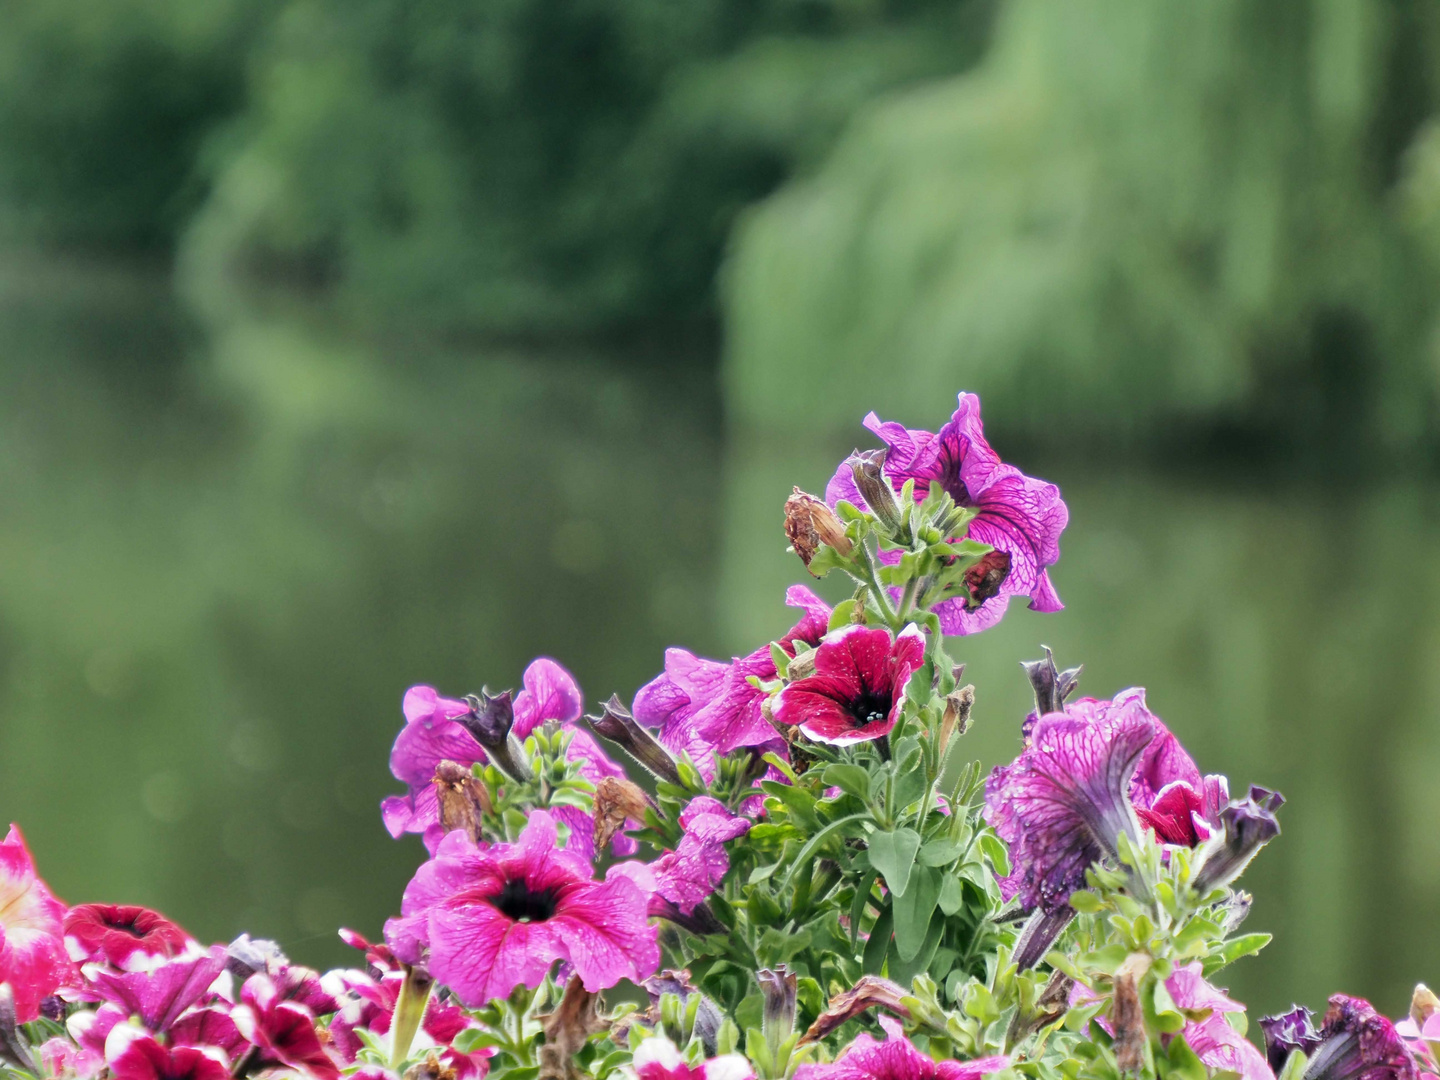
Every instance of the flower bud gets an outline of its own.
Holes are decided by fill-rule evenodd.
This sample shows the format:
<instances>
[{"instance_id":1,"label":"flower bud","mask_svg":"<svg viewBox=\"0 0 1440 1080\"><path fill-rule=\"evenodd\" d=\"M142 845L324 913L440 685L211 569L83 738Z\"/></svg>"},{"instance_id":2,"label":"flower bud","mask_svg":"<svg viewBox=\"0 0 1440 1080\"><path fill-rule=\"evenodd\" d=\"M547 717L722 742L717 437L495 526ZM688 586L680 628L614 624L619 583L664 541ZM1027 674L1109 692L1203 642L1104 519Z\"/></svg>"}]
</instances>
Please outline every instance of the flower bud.
<instances>
[{"instance_id":1,"label":"flower bud","mask_svg":"<svg viewBox=\"0 0 1440 1080\"><path fill-rule=\"evenodd\" d=\"M1408 1015L1418 1030L1422 1031L1426 1022L1440 1010L1440 999L1423 983L1418 983L1414 990Z\"/></svg>"},{"instance_id":2,"label":"flower bud","mask_svg":"<svg viewBox=\"0 0 1440 1080\"><path fill-rule=\"evenodd\" d=\"M595 733L617 744L641 765L659 778L677 786L681 784L681 778L675 761L649 730L640 725L623 705L618 697L613 695L605 705L601 716L585 716L585 721Z\"/></svg>"},{"instance_id":3,"label":"flower bud","mask_svg":"<svg viewBox=\"0 0 1440 1080\"><path fill-rule=\"evenodd\" d=\"M845 460L852 470L856 485L868 508L890 533L898 532L901 524L901 508L894 491L883 472L883 467L886 457L886 450L874 450L863 452L857 450Z\"/></svg>"},{"instance_id":4,"label":"flower bud","mask_svg":"<svg viewBox=\"0 0 1440 1080\"><path fill-rule=\"evenodd\" d=\"M19 1028L14 995L10 983L0 983L0 1060L35 1076L42 1075L30 1054L28 1045L24 1035Z\"/></svg>"},{"instance_id":5,"label":"flower bud","mask_svg":"<svg viewBox=\"0 0 1440 1080\"><path fill-rule=\"evenodd\" d=\"M488 793L484 785L477 780L470 769L454 761L443 760L438 763L432 780L437 792L440 822L445 832L461 829L476 843L481 842L483 815L492 809Z\"/></svg>"},{"instance_id":6,"label":"flower bud","mask_svg":"<svg viewBox=\"0 0 1440 1080\"><path fill-rule=\"evenodd\" d=\"M594 802L595 849L603 852L629 819L644 822L647 808L651 805L647 795L639 786L628 780L616 777L603 777L597 785Z\"/></svg>"},{"instance_id":7,"label":"flower bud","mask_svg":"<svg viewBox=\"0 0 1440 1080\"><path fill-rule=\"evenodd\" d=\"M456 719L486 752L491 763L512 780L521 781L529 779L530 770L519 742L512 734L514 715L512 693L508 690L496 695L491 695L483 688L480 695L467 695L465 699L471 711Z\"/></svg>"},{"instance_id":8,"label":"flower bud","mask_svg":"<svg viewBox=\"0 0 1440 1080\"><path fill-rule=\"evenodd\" d=\"M1282 794L1252 785L1248 799L1233 801L1220 812L1223 833L1213 846L1207 845L1207 856L1193 878L1194 889L1202 894L1228 883L1239 875L1262 846L1278 835L1280 830L1275 813L1284 802Z\"/></svg>"},{"instance_id":9,"label":"flower bud","mask_svg":"<svg viewBox=\"0 0 1440 1080\"><path fill-rule=\"evenodd\" d=\"M971 723L971 714L975 698L974 686L968 684L947 695L941 722L937 746L939 753L944 754L952 737L965 735Z\"/></svg>"},{"instance_id":10,"label":"flower bud","mask_svg":"<svg viewBox=\"0 0 1440 1080\"><path fill-rule=\"evenodd\" d=\"M1046 656L1040 660L1021 663L1035 694L1037 716L1042 716L1049 713L1061 711L1067 698L1078 686L1079 678L1083 671L1083 665L1061 671L1057 670L1051 649L1047 646L1041 646Z\"/></svg>"},{"instance_id":11,"label":"flower bud","mask_svg":"<svg viewBox=\"0 0 1440 1080\"><path fill-rule=\"evenodd\" d=\"M698 937L727 934L729 930L716 916L707 901L702 901L695 906L689 914L684 913L677 904L655 893L649 901L648 915L668 921Z\"/></svg>"},{"instance_id":12,"label":"flower bud","mask_svg":"<svg viewBox=\"0 0 1440 1080\"><path fill-rule=\"evenodd\" d=\"M854 546L845 533L843 526L829 506L820 499L796 487L784 506L785 532L794 550L808 569L816 552L821 545L829 546L842 556L849 556Z\"/></svg>"},{"instance_id":13,"label":"flower bud","mask_svg":"<svg viewBox=\"0 0 1440 1080\"><path fill-rule=\"evenodd\" d=\"M909 1020L912 1015L902 1000L909 994L906 989L891 981L876 975L867 974L860 977L852 988L833 997L827 1007L817 1018L800 1040L801 1045L820 1040L845 1023L872 1008L884 1009L904 1020Z\"/></svg>"},{"instance_id":14,"label":"flower bud","mask_svg":"<svg viewBox=\"0 0 1440 1080\"><path fill-rule=\"evenodd\" d=\"M763 996L762 1031L773 1055L779 1055L781 1044L793 1034L797 999L797 975L782 963L775 970L761 968L755 973Z\"/></svg>"}]
</instances>

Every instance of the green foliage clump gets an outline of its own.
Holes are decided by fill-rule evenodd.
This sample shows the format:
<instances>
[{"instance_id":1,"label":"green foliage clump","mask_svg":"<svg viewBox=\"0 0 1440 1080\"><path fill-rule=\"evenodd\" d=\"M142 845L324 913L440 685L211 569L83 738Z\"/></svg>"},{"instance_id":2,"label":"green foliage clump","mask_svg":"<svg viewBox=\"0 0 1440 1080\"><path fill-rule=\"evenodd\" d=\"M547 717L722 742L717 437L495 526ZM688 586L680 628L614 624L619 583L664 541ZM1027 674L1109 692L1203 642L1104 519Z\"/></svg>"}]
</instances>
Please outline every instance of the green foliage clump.
<instances>
[{"instance_id":1,"label":"green foliage clump","mask_svg":"<svg viewBox=\"0 0 1440 1080\"><path fill-rule=\"evenodd\" d=\"M186 267L206 298L235 296L235 288L275 282L336 299L345 315L507 333L586 331L644 320L664 322L710 314L714 270L735 213L820 155L854 109L890 87L961 70L979 54L988 24L983 2L825 0L558 2L554 0L448 0L420 5L397 0L291 0L254 63L249 110L225 143L214 194L189 236Z\"/></svg>"},{"instance_id":2,"label":"green foliage clump","mask_svg":"<svg viewBox=\"0 0 1440 1080\"><path fill-rule=\"evenodd\" d=\"M1124 440L1222 420L1271 434L1333 437L1337 423L1404 444L1426 432L1432 383L1425 353L1436 279L1394 197L1414 132L1434 105L1435 18L1423 5L1290 0L1179 5L1157 0L1112 3L1018 0L1003 9L986 62L973 72L906 92L863 111L816 175L790 185L742 221L727 274L728 386L737 414L752 421L832 427L869 409L936 414L928 387L961 382L984 394L992 414L1034 431L1090 429Z\"/></svg>"}]
</instances>

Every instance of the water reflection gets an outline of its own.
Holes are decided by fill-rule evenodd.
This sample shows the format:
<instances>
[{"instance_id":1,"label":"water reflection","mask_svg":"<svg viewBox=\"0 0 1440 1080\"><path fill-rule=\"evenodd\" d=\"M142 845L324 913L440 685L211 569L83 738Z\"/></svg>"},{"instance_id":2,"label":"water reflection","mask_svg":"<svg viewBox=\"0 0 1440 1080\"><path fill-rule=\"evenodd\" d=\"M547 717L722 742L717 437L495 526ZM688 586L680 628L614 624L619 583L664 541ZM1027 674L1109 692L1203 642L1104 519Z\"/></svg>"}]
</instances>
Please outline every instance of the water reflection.
<instances>
[{"instance_id":1,"label":"water reflection","mask_svg":"<svg viewBox=\"0 0 1440 1080\"><path fill-rule=\"evenodd\" d=\"M354 961L332 936L341 922L372 933L395 906L421 849L385 836L375 805L397 786L384 771L404 687L426 680L456 691L514 683L529 657L549 652L574 669L592 700L647 680L673 641L716 656L747 649L790 623L779 597L801 571L783 551L778 509L793 482L817 490L849 444L797 445L757 432L722 441L719 404L708 376L681 368L619 369L589 355L537 361L497 351L440 356L393 345L371 356L285 324L240 324L207 341L174 313L162 279L21 264L0 268L0 657L0 814L23 823L51 884L68 900L114 899L157 905L207 939L247 930L276 937L312 964ZM1101 695L1137 682L1205 768L1285 791L1284 834L1252 870L1253 926L1277 932L1271 950L1233 971L1235 993L1263 1010L1345 989L1400 1011L1412 982L1440 968L1440 818L1437 654L1440 540L1435 492L1404 482L1352 488L1189 483L1060 461L1024 463L1063 484L1073 514L1056 580L1068 610L1044 617L1017 607L1000 627L957 647L981 691L972 741L987 763L1011 755L1027 694L1016 663L1048 642L1066 663L1085 662L1084 690Z\"/></svg>"}]
</instances>

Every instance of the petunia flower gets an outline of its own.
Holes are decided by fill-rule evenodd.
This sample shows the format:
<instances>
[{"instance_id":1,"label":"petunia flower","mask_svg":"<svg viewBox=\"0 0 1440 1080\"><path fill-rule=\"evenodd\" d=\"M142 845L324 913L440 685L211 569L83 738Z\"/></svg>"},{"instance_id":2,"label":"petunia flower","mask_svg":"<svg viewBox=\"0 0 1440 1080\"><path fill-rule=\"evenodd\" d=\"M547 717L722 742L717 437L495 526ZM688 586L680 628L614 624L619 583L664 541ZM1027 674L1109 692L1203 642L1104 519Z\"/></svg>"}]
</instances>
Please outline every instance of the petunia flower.
<instances>
[{"instance_id":1,"label":"petunia flower","mask_svg":"<svg viewBox=\"0 0 1440 1080\"><path fill-rule=\"evenodd\" d=\"M1415 1059L1394 1025L1363 999L1337 994L1332 996L1320 1030L1314 1031L1310 1011L1298 1005L1288 1013L1260 1019L1259 1023L1264 1033L1270 1065L1278 1073L1293 1050L1302 1050L1308 1058L1301 1080L1417 1080L1418 1071Z\"/></svg>"},{"instance_id":2,"label":"petunia flower","mask_svg":"<svg viewBox=\"0 0 1440 1080\"><path fill-rule=\"evenodd\" d=\"M405 890L401 917L387 923L386 936L397 956L428 946L429 971L468 1006L477 1007L494 997L506 997L517 985L538 986L557 959L569 961L589 992L597 992L627 978L639 982L659 966L655 930L646 922L646 898L631 880L617 874L602 882L592 880L592 866L574 853L557 847L556 823L548 812L536 811L516 842L480 849L457 831L443 838L433 858L422 865Z\"/></svg>"},{"instance_id":3,"label":"petunia flower","mask_svg":"<svg viewBox=\"0 0 1440 1080\"><path fill-rule=\"evenodd\" d=\"M353 1065L365 1044L355 1032L360 1029L382 1036L389 1032L404 975L396 970L377 979L359 971L331 971L325 976L332 991L343 1003L328 1025L330 1044L346 1065ZM462 1054L450 1045L461 1032L476 1026L471 1017L449 1000L433 994L427 1002L420 1029L411 1045L412 1056L434 1049L441 1061L456 1071L456 1080L476 1080L488 1071L488 1058L494 1054L493 1047Z\"/></svg>"},{"instance_id":4,"label":"petunia flower","mask_svg":"<svg viewBox=\"0 0 1440 1080\"><path fill-rule=\"evenodd\" d=\"M750 821L729 811L717 800L708 796L698 796L690 801L679 816L679 823L685 832L675 850L662 854L651 866L655 881L655 891L679 908L684 915L691 915L697 905L709 897L729 869L729 861L724 844L745 834L751 827Z\"/></svg>"},{"instance_id":5,"label":"petunia flower","mask_svg":"<svg viewBox=\"0 0 1440 1080\"><path fill-rule=\"evenodd\" d=\"M280 989L267 974L255 974L241 988L241 1002L233 1009L232 1018L245 1039L254 1045L258 1063L296 1070L317 1080L339 1080L339 1069L323 1048L315 1029L314 1014L298 1002L284 998Z\"/></svg>"},{"instance_id":6,"label":"petunia flower","mask_svg":"<svg viewBox=\"0 0 1440 1080\"><path fill-rule=\"evenodd\" d=\"M675 754L688 753L708 783L715 775L715 758L747 746L781 750L784 741L760 711L765 694L750 683L751 676L766 682L778 676L769 644L746 656L734 658L730 664L699 658L683 649L667 649L664 672L638 691L633 702L633 715L643 725L659 728L658 740ZM801 609L805 615L776 642L787 655L794 657L798 641L814 647L826 635L831 608L804 586L792 586L786 593L786 605Z\"/></svg>"},{"instance_id":7,"label":"petunia flower","mask_svg":"<svg viewBox=\"0 0 1440 1080\"><path fill-rule=\"evenodd\" d=\"M180 953L191 940L184 930L157 912L143 907L131 905L85 904L69 909L63 920L64 940L70 956L76 963L106 963L122 970L141 970Z\"/></svg>"},{"instance_id":8,"label":"petunia flower","mask_svg":"<svg viewBox=\"0 0 1440 1080\"><path fill-rule=\"evenodd\" d=\"M74 971L63 942L64 904L55 898L36 872L33 860L18 826L12 824L8 834L0 844L0 980L10 984L14 997L17 1022L25 1023L38 1018L41 1001L74 978Z\"/></svg>"},{"instance_id":9,"label":"petunia flower","mask_svg":"<svg viewBox=\"0 0 1440 1080\"><path fill-rule=\"evenodd\" d=\"M1000 621L1012 596L1029 596L1031 609L1050 613L1063 607L1045 569L1059 559L1059 538L1068 521L1068 511L1056 486L1027 476L1001 461L984 437L978 396L961 392L955 413L938 433L909 429L900 423L880 421L872 411L863 424L887 444L882 470L896 493L910 480L915 480L914 495L918 501L927 497L932 483L938 483L960 506L977 511L967 530L967 538L995 548L974 570L970 597L945 600L934 607L945 633L960 635L981 631ZM869 509L849 465L842 464L826 488L826 500L833 506L842 499ZM883 551L882 558L895 562L899 553Z\"/></svg>"},{"instance_id":10,"label":"petunia flower","mask_svg":"<svg viewBox=\"0 0 1440 1080\"><path fill-rule=\"evenodd\" d=\"M881 1017L879 1022L888 1035L882 1043L865 1032L859 1035L833 1064L802 1064L795 1073L795 1080L974 1080L1007 1067L1010 1061L1004 1056L993 1056L962 1062L951 1060L937 1061L914 1047L904 1036L901 1024L888 1017Z\"/></svg>"},{"instance_id":11,"label":"petunia flower","mask_svg":"<svg viewBox=\"0 0 1440 1080\"><path fill-rule=\"evenodd\" d=\"M56 1036L49 1039L38 1048L38 1055L48 1075L54 1077L75 1077L79 1080L88 1080L106 1067L103 1052L87 1049L62 1036Z\"/></svg>"},{"instance_id":12,"label":"petunia flower","mask_svg":"<svg viewBox=\"0 0 1440 1080\"><path fill-rule=\"evenodd\" d=\"M1237 1072L1244 1080L1275 1080L1264 1055L1224 1018L1227 1013L1244 1013L1244 1007L1204 980L1201 963L1197 961L1176 969L1166 981L1166 988L1175 1004L1188 1017L1180 1035L1206 1066L1213 1071Z\"/></svg>"},{"instance_id":13,"label":"petunia flower","mask_svg":"<svg viewBox=\"0 0 1440 1080\"><path fill-rule=\"evenodd\" d=\"M701 1064L692 1066L683 1059L675 1045L663 1035L652 1035L643 1040L635 1050L632 1061L632 1067L638 1080L754 1080L753 1068L743 1055L736 1053L727 1054L705 1060Z\"/></svg>"},{"instance_id":14,"label":"petunia flower","mask_svg":"<svg viewBox=\"0 0 1440 1080\"><path fill-rule=\"evenodd\" d=\"M107 1047L107 1058L115 1080L228 1080L231 1072L218 1052L189 1046L165 1046L152 1035L122 1024L113 1031L111 1042L114 1047Z\"/></svg>"},{"instance_id":15,"label":"petunia flower","mask_svg":"<svg viewBox=\"0 0 1440 1080\"><path fill-rule=\"evenodd\" d=\"M786 685L773 704L777 724L797 727L810 739L837 745L847 745L882 738L893 729L903 706L906 682L924 660L925 644L923 633L912 624L893 639L887 629L850 625L826 635L814 652L814 674Z\"/></svg>"},{"instance_id":16,"label":"petunia flower","mask_svg":"<svg viewBox=\"0 0 1440 1080\"><path fill-rule=\"evenodd\" d=\"M213 946L207 951L196 950L143 971L122 973L100 970L91 973L88 990L106 1003L95 1014L78 1014L72 1021L83 1015L96 1016L95 1023L104 1022L106 1015L118 1014L121 1019L136 1017L145 1029L157 1034L167 1032L186 1011L204 998L225 969L226 955L223 946Z\"/></svg>"}]
</instances>

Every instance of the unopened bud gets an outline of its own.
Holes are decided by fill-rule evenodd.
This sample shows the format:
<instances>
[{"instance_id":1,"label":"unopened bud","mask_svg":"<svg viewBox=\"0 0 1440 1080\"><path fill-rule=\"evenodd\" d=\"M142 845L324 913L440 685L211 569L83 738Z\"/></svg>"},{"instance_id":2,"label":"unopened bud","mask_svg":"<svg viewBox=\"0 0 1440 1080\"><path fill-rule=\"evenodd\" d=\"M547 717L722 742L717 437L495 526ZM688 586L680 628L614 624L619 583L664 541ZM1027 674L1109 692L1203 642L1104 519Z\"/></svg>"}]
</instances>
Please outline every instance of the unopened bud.
<instances>
[{"instance_id":1,"label":"unopened bud","mask_svg":"<svg viewBox=\"0 0 1440 1080\"><path fill-rule=\"evenodd\" d=\"M851 540L846 536L843 525L826 503L796 487L784 506L785 532L793 548L807 568L821 545L829 546L842 556L848 556L854 548Z\"/></svg>"},{"instance_id":2,"label":"unopened bud","mask_svg":"<svg viewBox=\"0 0 1440 1080\"><path fill-rule=\"evenodd\" d=\"M782 963L774 970L762 968L755 972L763 998L762 1031L773 1054L778 1055L782 1044L790 1037L794 1030L797 996L797 975Z\"/></svg>"},{"instance_id":3,"label":"unopened bud","mask_svg":"<svg viewBox=\"0 0 1440 1080\"><path fill-rule=\"evenodd\" d=\"M857 488L869 509L887 530L894 534L899 530L901 523L901 508L895 493L883 472L886 450L874 450L863 452L857 450L845 460L851 468Z\"/></svg>"},{"instance_id":4,"label":"unopened bud","mask_svg":"<svg viewBox=\"0 0 1440 1080\"><path fill-rule=\"evenodd\" d=\"M514 714L512 693L507 690L495 696L483 688L480 695L468 695L465 699L471 712L456 718L483 748L491 762L503 773L513 780L524 781L530 777L530 770L519 742L513 735Z\"/></svg>"},{"instance_id":5,"label":"unopened bud","mask_svg":"<svg viewBox=\"0 0 1440 1080\"><path fill-rule=\"evenodd\" d=\"M952 737L963 736L969 729L971 722L971 714L975 698L974 686L968 684L947 695L938 740L938 750L943 755Z\"/></svg>"},{"instance_id":6,"label":"unopened bud","mask_svg":"<svg viewBox=\"0 0 1440 1080\"><path fill-rule=\"evenodd\" d=\"M597 852L605 850L619 831L624 828L627 820L644 821L650 802L644 790L629 780L617 777L603 777L597 785L594 800L595 847Z\"/></svg>"},{"instance_id":7,"label":"unopened bud","mask_svg":"<svg viewBox=\"0 0 1440 1080\"><path fill-rule=\"evenodd\" d=\"M1194 875L1193 888L1201 894L1228 883L1240 874L1259 849L1280 833L1275 814L1285 801L1280 793L1253 785L1246 800L1234 800L1220 812L1223 834L1208 844L1206 858Z\"/></svg>"},{"instance_id":8,"label":"unopened bud","mask_svg":"<svg viewBox=\"0 0 1440 1080\"><path fill-rule=\"evenodd\" d=\"M451 760L443 760L438 763L432 780L437 792L440 822L445 832L461 829L476 843L481 843L483 816L492 810L489 794L484 785L475 778L471 769Z\"/></svg>"},{"instance_id":9,"label":"unopened bud","mask_svg":"<svg viewBox=\"0 0 1440 1080\"><path fill-rule=\"evenodd\" d=\"M998 550L994 550L984 555L965 571L964 576L967 609L973 611L998 594L1010 571L1011 559L1008 553Z\"/></svg>"},{"instance_id":10,"label":"unopened bud","mask_svg":"<svg viewBox=\"0 0 1440 1080\"><path fill-rule=\"evenodd\" d=\"M836 995L802 1037L799 1043L806 1044L821 1039L845 1023L872 1008L883 1009L907 1021L912 1015L903 1002L909 991L895 983L876 975L862 975L851 989Z\"/></svg>"},{"instance_id":11,"label":"unopened bud","mask_svg":"<svg viewBox=\"0 0 1440 1080\"><path fill-rule=\"evenodd\" d=\"M593 731L618 745L641 765L659 778L677 786L681 784L681 778L675 760L648 729L639 724L616 696L612 695L600 716L586 716L585 721Z\"/></svg>"},{"instance_id":12,"label":"unopened bud","mask_svg":"<svg viewBox=\"0 0 1440 1080\"><path fill-rule=\"evenodd\" d=\"M1409 1018L1422 1033L1426 1022L1440 1010L1440 999L1424 983L1420 983L1415 986L1409 1011Z\"/></svg>"}]
</instances>

